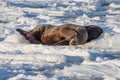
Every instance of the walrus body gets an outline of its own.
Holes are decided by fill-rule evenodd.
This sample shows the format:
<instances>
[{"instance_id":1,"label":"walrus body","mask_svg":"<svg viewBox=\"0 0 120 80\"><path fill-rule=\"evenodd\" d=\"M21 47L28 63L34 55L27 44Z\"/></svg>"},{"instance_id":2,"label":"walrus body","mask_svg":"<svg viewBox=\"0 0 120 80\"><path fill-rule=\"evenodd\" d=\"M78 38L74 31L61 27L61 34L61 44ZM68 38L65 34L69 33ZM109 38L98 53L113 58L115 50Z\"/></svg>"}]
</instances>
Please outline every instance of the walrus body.
<instances>
[{"instance_id":1,"label":"walrus body","mask_svg":"<svg viewBox=\"0 0 120 80\"><path fill-rule=\"evenodd\" d=\"M20 29L17 29L18 33L19 31L21 35L22 34L26 39L32 43L38 44L51 45L74 45L83 44L87 42L97 38L103 31L98 27L93 25L84 27L84 26L77 25L73 24L66 24L58 26L55 26L47 24L42 24L44 25L37 25L35 28L28 32Z\"/></svg>"}]
</instances>

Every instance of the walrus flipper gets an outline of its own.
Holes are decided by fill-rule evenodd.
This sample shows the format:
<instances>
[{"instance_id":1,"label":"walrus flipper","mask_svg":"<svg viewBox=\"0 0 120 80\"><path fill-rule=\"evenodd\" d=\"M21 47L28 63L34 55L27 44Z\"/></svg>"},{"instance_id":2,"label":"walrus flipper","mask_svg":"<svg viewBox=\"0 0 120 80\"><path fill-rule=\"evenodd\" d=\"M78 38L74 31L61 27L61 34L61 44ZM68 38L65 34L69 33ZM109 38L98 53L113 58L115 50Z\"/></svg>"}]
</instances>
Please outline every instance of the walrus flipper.
<instances>
[{"instance_id":1,"label":"walrus flipper","mask_svg":"<svg viewBox=\"0 0 120 80\"><path fill-rule=\"evenodd\" d=\"M16 29L16 31L17 31L22 35L25 37L26 36L28 35L26 35L27 33L27 32L21 29Z\"/></svg>"},{"instance_id":2,"label":"walrus flipper","mask_svg":"<svg viewBox=\"0 0 120 80\"><path fill-rule=\"evenodd\" d=\"M27 34L27 32L21 29L16 29L16 31L18 31L25 39L30 41L31 43L33 39L32 37L28 37Z\"/></svg>"},{"instance_id":3,"label":"walrus flipper","mask_svg":"<svg viewBox=\"0 0 120 80\"><path fill-rule=\"evenodd\" d=\"M33 37L31 36L27 36L28 33L30 33L21 29L16 29L16 31L17 31L27 40L31 43L38 44L43 44L41 42L37 40Z\"/></svg>"},{"instance_id":4,"label":"walrus flipper","mask_svg":"<svg viewBox=\"0 0 120 80\"><path fill-rule=\"evenodd\" d=\"M62 40L60 41L53 44L54 45L69 45L69 42L66 40Z\"/></svg>"}]
</instances>

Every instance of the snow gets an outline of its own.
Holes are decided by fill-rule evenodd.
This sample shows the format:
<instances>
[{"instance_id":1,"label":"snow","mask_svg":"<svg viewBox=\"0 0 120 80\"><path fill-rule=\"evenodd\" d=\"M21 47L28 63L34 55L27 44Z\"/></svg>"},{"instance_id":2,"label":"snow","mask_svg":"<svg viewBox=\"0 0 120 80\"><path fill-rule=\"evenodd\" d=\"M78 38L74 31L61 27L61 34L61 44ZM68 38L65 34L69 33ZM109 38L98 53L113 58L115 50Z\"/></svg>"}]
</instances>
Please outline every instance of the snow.
<instances>
[{"instance_id":1,"label":"snow","mask_svg":"<svg viewBox=\"0 0 120 80\"><path fill-rule=\"evenodd\" d=\"M120 43L120 6L120 1L118 0L54 0L56 1L50 0L0 0L0 80L120 80ZM36 25L41 24L48 24L57 25L64 24L66 23L72 23L82 25L90 25L92 24L100 26L104 31L104 33L97 39L83 45L71 46L50 46L38 44L31 44L26 40L20 34L15 31L17 28L20 28L28 31L34 28Z\"/></svg>"}]
</instances>

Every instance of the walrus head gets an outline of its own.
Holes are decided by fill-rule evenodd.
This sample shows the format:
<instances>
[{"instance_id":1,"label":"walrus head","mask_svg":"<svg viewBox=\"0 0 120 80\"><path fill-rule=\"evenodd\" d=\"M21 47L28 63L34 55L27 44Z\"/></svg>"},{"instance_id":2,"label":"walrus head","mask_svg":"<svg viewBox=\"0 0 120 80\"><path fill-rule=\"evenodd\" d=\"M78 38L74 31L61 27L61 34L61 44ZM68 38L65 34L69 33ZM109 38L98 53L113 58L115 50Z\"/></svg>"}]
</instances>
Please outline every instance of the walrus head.
<instances>
[{"instance_id":1,"label":"walrus head","mask_svg":"<svg viewBox=\"0 0 120 80\"><path fill-rule=\"evenodd\" d=\"M88 25L90 26L85 26L88 32L88 38L87 42L88 42L97 38L103 33L103 31L100 27L93 25Z\"/></svg>"}]
</instances>

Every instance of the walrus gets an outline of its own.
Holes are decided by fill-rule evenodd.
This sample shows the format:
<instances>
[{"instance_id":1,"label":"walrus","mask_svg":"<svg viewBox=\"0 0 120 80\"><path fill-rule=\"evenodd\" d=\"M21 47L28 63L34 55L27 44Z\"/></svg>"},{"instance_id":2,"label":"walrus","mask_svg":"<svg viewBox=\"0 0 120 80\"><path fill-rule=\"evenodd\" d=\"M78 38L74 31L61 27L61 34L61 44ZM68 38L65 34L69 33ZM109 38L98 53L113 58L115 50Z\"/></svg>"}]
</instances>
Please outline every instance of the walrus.
<instances>
[{"instance_id":1,"label":"walrus","mask_svg":"<svg viewBox=\"0 0 120 80\"><path fill-rule=\"evenodd\" d=\"M94 25L84 26L73 24L65 24L57 26L52 25L48 24L40 24L42 25L38 25L30 31L26 31L21 29L16 29L16 31L17 31L22 35L31 43L37 44L50 45L76 45L83 44L92 40L95 39L100 36L101 33L103 33L103 30L99 27Z\"/></svg>"}]
</instances>

